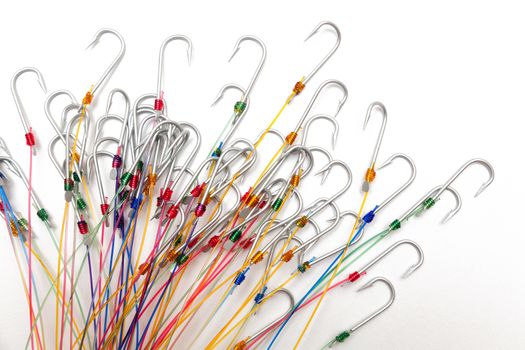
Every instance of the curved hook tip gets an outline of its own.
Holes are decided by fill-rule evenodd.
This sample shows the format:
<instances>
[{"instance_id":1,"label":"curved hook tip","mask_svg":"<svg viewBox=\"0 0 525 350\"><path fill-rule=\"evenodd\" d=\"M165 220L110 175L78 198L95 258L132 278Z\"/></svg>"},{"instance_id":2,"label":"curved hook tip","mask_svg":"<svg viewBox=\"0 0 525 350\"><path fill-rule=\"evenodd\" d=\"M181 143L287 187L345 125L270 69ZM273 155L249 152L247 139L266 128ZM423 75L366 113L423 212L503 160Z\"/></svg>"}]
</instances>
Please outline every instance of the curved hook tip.
<instances>
[{"instance_id":1,"label":"curved hook tip","mask_svg":"<svg viewBox=\"0 0 525 350\"><path fill-rule=\"evenodd\" d=\"M491 182L484 182L486 183L482 184L474 196L474 197L478 197L481 193L485 191L485 189L489 186Z\"/></svg>"},{"instance_id":2,"label":"curved hook tip","mask_svg":"<svg viewBox=\"0 0 525 350\"><path fill-rule=\"evenodd\" d=\"M380 170L392 164L393 160L393 159L391 156L390 158L386 160L386 161L376 168L376 170Z\"/></svg>"},{"instance_id":3,"label":"curved hook tip","mask_svg":"<svg viewBox=\"0 0 525 350\"><path fill-rule=\"evenodd\" d=\"M338 138L338 129L334 130L334 131L332 135L332 150L335 151L336 146Z\"/></svg>"},{"instance_id":4,"label":"curved hook tip","mask_svg":"<svg viewBox=\"0 0 525 350\"><path fill-rule=\"evenodd\" d=\"M330 172L331 168L331 163L326 164L323 168L322 168L314 174L316 176L321 174L325 174Z\"/></svg>"},{"instance_id":5,"label":"curved hook tip","mask_svg":"<svg viewBox=\"0 0 525 350\"><path fill-rule=\"evenodd\" d=\"M338 117L337 116L341 110L345 103L346 99L344 100L339 100L338 105L336 111L334 115L334 117Z\"/></svg>"},{"instance_id":6,"label":"curved hook tip","mask_svg":"<svg viewBox=\"0 0 525 350\"><path fill-rule=\"evenodd\" d=\"M223 95L223 94L221 91L213 101L210 106L210 107L214 107L221 99L222 101Z\"/></svg>"},{"instance_id":7,"label":"curved hook tip","mask_svg":"<svg viewBox=\"0 0 525 350\"><path fill-rule=\"evenodd\" d=\"M231 61L239 50L240 48L239 44L238 46L237 44L233 51L231 55L228 60L228 62L232 62Z\"/></svg>"},{"instance_id":8,"label":"curved hook tip","mask_svg":"<svg viewBox=\"0 0 525 350\"><path fill-rule=\"evenodd\" d=\"M45 94L47 94L47 88L44 80L39 77L38 76L38 81L40 86Z\"/></svg>"},{"instance_id":9,"label":"curved hook tip","mask_svg":"<svg viewBox=\"0 0 525 350\"><path fill-rule=\"evenodd\" d=\"M359 288L358 287L357 292L360 292L367 289L372 287L376 281L377 280L373 279L369 281L363 285Z\"/></svg>"},{"instance_id":10,"label":"curved hook tip","mask_svg":"<svg viewBox=\"0 0 525 350\"><path fill-rule=\"evenodd\" d=\"M415 263L414 265L412 265L402 274L401 278L404 279L408 278L410 276L417 270L419 266L418 267Z\"/></svg>"},{"instance_id":11,"label":"curved hook tip","mask_svg":"<svg viewBox=\"0 0 525 350\"><path fill-rule=\"evenodd\" d=\"M441 223L444 224L445 224L454 217L457 213L458 212L454 210L450 210L442 220Z\"/></svg>"},{"instance_id":12,"label":"curved hook tip","mask_svg":"<svg viewBox=\"0 0 525 350\"><path fill-rule=\"evenodd\" d=\"M192 58L193 54L193 50L191 41L188 41L188 45L186 53L187 55L188 66L191 66Z\"/></svg>"}]
</instances>

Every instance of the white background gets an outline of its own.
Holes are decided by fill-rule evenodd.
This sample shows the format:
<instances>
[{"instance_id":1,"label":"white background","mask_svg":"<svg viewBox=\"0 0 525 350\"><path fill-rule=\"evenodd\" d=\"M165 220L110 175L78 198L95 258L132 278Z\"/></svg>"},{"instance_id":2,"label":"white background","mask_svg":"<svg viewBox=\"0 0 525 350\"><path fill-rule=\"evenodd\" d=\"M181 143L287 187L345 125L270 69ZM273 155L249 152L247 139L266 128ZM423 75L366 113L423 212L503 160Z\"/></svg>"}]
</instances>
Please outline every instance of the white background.
<instances>
[{"instance_id":1,"label":"white background","mask_svg":"<svg viewBox=\"0 0 525 350\"><path fill-rule=\"evenodd\" d=\"M280 119L276 127L286 134L295 124L319 83L332 77L346 83L350 97L338 117L341 132L334 156L349 163L357 179L349 192L337 202L343 210L358 210L360 179L368 164L379 126L379 117L363 133L362 125L368 103L378 100L388 107L388 124L379 161L398 151L409 154L416 161L418 176L412 186L385 210L369 232L377 232L432 187L444 182L464 161L477 156L491 161L497 173L494 183L477 200L471 197L487 176L483 167L472 167L454 184L465 200L461 213L444 226L438 223L453 203L447 195L433 210L381 244L382 249L401 238L412 238L424 248L426 260L422 268L406 280L398 278L416 257L408 248L399 250L372 270L367 278L378 275L390 278L397 288L397 300L387 312L357 332L338 348L376 349L525 349L525 279L523 209L523 100L525 96L525 34L524 10L520 1L373 1L223 2L112 2L90 1L81 4L13 1L3 5L0 15L1 46L0 87L2 110L0 133L25 169L28 163L22 128L8 87L13 72L24 66L36 66L43 72L49 91L67 87L80 99L116 51L116 41L105 37L94 50L83 50L99 27L111 27L121 32L127 43L127 53L115 74L99 94L94 113L95 119L103 112L108 91L116 86L125 89L132 99L143 93L156 91L157 50L164 38L175 33L188 35L194 43L194 60L188 69L182 44L176 44L167 51L165 89L172 119L192 121L204 134L200 160L218 133L235 97L230 96L216 108L208 107L220 87L228 81L246 85L260 54L257 48L247 43L231 63L226 63L235 42L240 35L255 34L264 40L268 49L268 59L251 97L252 105L238 134L252 139L269 123L296 81L306 74L333 43L333 33L323 31L306 43L302 41L318 22L329 19L338 25L342 33L342 46ZM301 345L305 349L316 349L386 300L387 294L380 286L356 295L354 286L346 286L329 295L317 316L315 324ZM23 349L27 334L27 307L7 235L4 229L0 238L0 296L0 349ZM21 80L20 89L40 146L35 163L35 189L57 223L62 209L62 183L49 161L45 149L51 131L42 109L43 97L31 76ZM407 168L397 164L378 174L368 205L379 202L407 176ZM292 322L278 342L278 349L290 349L304 323L304 313ZM333 113L340 92L334 89L323 95L314 112ZM329 125L319 123L311 140L329 147ZM301 190L310 201L318 192L319 181L312 181ZM264 324L264 309L250 324L244 335ZM336 232L342 242L350 226L348 222ZM194 348L201 348L214 332L212 328ZM23 209L25 193L20 186L18 207ZM300 292L307 286L304 282L290 286ZM261 146L265 155L273 148L269 142ZM378 248L360 262L360 266L377 253ZM191 341L191 337L180 342L183 349ZM34 227L37 234L45 235L40 226ZM329 178L337 188L337 175Z\"/></svg>"}]
</instances>

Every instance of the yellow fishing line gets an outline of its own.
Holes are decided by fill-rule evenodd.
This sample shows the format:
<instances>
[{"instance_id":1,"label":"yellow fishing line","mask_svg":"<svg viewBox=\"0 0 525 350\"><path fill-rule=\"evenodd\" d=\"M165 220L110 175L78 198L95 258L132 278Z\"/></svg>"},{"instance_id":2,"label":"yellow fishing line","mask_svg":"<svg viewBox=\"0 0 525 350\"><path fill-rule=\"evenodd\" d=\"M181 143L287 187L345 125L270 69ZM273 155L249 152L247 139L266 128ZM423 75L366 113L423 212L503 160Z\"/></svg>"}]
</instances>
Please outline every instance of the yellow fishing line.
<instances>
[{"instance_id":1,"label":"yellow fishing line","mask_svg":"<svg viewBox=\"0 0 525 350\"><path fill-rule=\"evenodd\" d=\"M150 189L148 192L148 203L146 221L144 227L143 233L136 260L134 272L136 273L138 268L143 249L146 235L147 234L148 226L149 224L153 198L150 194L151 193L154 186L154 184L150 182L149 187L150 185ZM149 170L151 174L151 166L149 166Z\"/></svg>"},{"instance_id":2,"label":"yellow fishing line","mask_svg":"<svg viewBox=\"0 0 525 350\"><path fill-rule=\"evenodd\" d=\"M274 256L270 266L274 266L278 260L280 260L277 266L273 269L269 275L265 273L258 282L249 297L247 297L241 308L244 308L247 303L252 299L253 295L265 285L267 284L271 277L275 275L279 269L283 266L284 262L281 258L284 250L287 247L291 240L297 233L300 228L297 225L293 232L289 236L286 242L282 246L276 256ZM216 336L220 335L229 325L234 320L230 319L230 320L221 330ZM264 233L260 238L258 242L260 244L265 234L268 232L271 225L268 225ZM294 187L290 187L287 192L285 198L288 198ZM282 205L276 213L280 211L283 206ZM257 245L253 252L257 252ZM217 346L220 342L214 345ZM275 215L274 217L271 219L275 219ZM220 338L224 339L225 337Z\"/></svg>"},{"instance_id":3,"label":"yellow fishing line","mask_svg":"<svg viewBox=\"0 0 525 350\"><path fill-rule=\"evenodd\" d=\"M278 215L280 211L283 207L283 205L281 205L278 210L274 212L271 219L270 224L266 226L266 228L263 234L257 243L254 249L254 252L260 244L262 239L269 230L272 224ZM231 281L229 287L225 291L219 302L216 307L214 312L211 313L208 319L205 324L210 321L220 305L221 305L228 295L233 285L233 281ZM249 259L246 259L241 268L236 271L235 275L237 275L243 271L246 267L249 262ZM288 189L283 200L283 204L287 200L290 194L294 187ZM213 292L213 290L207 298L209 298ZM225 280L225 282L229 280ZM262 279L261 280L263 283ZM192 311L193 313L193 308Z\"/></svg>"},{"instance_id":4,"label":"yellow fishing line","mask_svg":"<svg viewBox=\"0 0 525 350\"><path fill-rule=\"evenodd\" d=\"M171 288L169 293L164 295L160 305L160 311L161 312L157 313L153 328L152 329L151 334L157 334L158 328L160 324L164 317L165 313L178 286L183 276L186 271L186 266L182 267L180 272L174 285L173 288Z\"/></svg>"},{"instance_id":5,"label":"yellow fishing line","mask_svg":"<svg viewBox=\"0 0 525 350\"><path fill-rule=\"evenodd\" d=\"M86 198L90 212L92 217L95 217L95 213L93 204L92 203L91 198L89 194L89 192L86 181L85 182L85 178L82 174L81 179L81 183L83 186L85 193Z\"/></svg>"},{"instance_id":6,"label":"yellow fishing line","mask_svg":"<svg viewBox=\"0 0 525 350\"><path fill-rule=\"evenodd\" d=\"M258 285L259 287L263 281L264 283L264 275L258 282L256 286L235 313L225 325L216 335L210 342L206 347L206 350L214 349L218 345L217 340L246 306L255 296L259 290ZM271 272L267 279L268 281L276 273L278 269L277 268ZM282 263L279 265L279 268Z\"/></svg>"},{"instance_id":7,"label":"yellow fishing line","mask_svg":"<svg viewBox=\"0 0 525 350\"><path fill-rule=\"evenodd\" d=\"M259 303L254 306L253 311L252 310L243 317L237 324L233 326L231 330L227 333L218 341L217 345L224 341L231 331L232 332L235 328L239 327L239 331L237 333L231 341L227 348L229 349L233 348L236 339L242 330L245 324L248 320L250 316L257 312L259 308L275 294L275 293L283 288L290 282L297 277L300 273L297 269L293 274L280 285L272 291L266 295L266 297Z\"/></svg>"},{"instance_id":8,"label":"yellow fishing line","mask_svg":"<svg viewBox=\"0 0 525 350\"><path fill-rule=\"evenodd\" d=\"M255 253L256 250L261 243L264 237L269 230L272 224L278 215L280 211L285 205L281 205L278 210L274 212L270 221L270 224L266 226L265 230L256 244L254 250ZM225 291L213 313L211 313L207 321L208 322L216 311L226 298L231 289L233 285L233 281L231 281L229 287ZM236 271L235 275L241 273L247 266L250 260L251 259L246 259L241 268ZM290 187L287 191L283 199L283 204L285 203L292 191L294 187ZM264 275L257 285L264 282ZM214 292L213 290L205 299L209 298ZM247 301L251 300L248 296ZM193 308L191 312L195 312ZM256 287L255 291L258 289ZM229 280L225 280L225 282Z\"/></svg>"},{"instance_id":9,"label":"yellow fishing line","mask_svg":"<svg viewBox=\"0 0 525 350\"><path fill-rule=\"evenodd\" d=\"M321 303L328 291L333 281L336 276L339 269L345 256L349 246L354 237L357 227L363 211L369 192L368 191L364 193L362 202L359 211L348 240L336 266L318 301L314 309L310 315L306 324L302 330L295 344L293 349L296 350L298 347L308 328L320 306Z\"/></svg>"},{"instance_id":10,"label":"yellow fishing line","mask_svg":"<svg viewBox=\"0 0 525 350\"><path fill-rule=\"evenodd\" d=\"M50 280L50 282L54 282L53 277L54 279L54 277L45 263L42 259L40 255L34 250L36 249L31 249L31 251L34 257L35 257L42 267L44 271ZM79 332L79 329L75 321L73 319L73 325L77 333ZM62 296L62 293L59 289L58 293ZM26 243L23 244L27 247L28 247L27 241ZM44 343L45 345L45 340Z\"/></svg>"},{"instance_id":11,"label":"yellow fishing line","mask_svg":"<svg viewBox=\"0 0 525 350\"><path fill-rule=\"evenodd\" d=\"M60 270L60 263L63 258L62 254L62 250L65 227L65 223L67 219L67 214L69 210L69 202L66 201L61 228L60 241L59 247L58 258L57 279L55 285L57 291L60 286L59 276ZM75 154L80 130L85 115L87 104L83 101L81 113L79 119L75 133L74 142L71 151L72 155ZM57 294L55 309L55 314L56 318L55 323L55 345L56 350L58 350L59 345L58 338L58 317L58 306L59 302L58 293ZM76 162L75 157L71 157L72 159L68 170L71 174L75 160ZM86 96L92 96L91 93L93 87L92 85ZM64 269L67 269L66 263L68 262L64 261ZM69 154L65 156L69 157Z\"/></svg>"},{"instance_id":12,"label":"yellow fishing line","mask_svg":"<svg viewBox=\"0 0 525 350\"><path fill-rule=\"evenodd\" d=\"M292 100L297 94L295 91L290 94L281 108L277 114L270 123L261 135L257 141L254 145L254 150L256 150L275 123L283 112L286 107ZM240 175L240 172L237 172L233 177L229 185L227 190L223 193L221 200L223 199L233 183ZM265 169L266 171L286 145L286 143L284 143L276 154L272 158L270 162ZM254 152L250 152L247 157L247 160L251 158ZM257 183L258 183L264 174L264 173L259 176ZM181 322L182 317L180 317L177 323L177 325ZM242 206L241 206L234 217L239 213ZM177 328L174 326L173 331ZM211 295L209 294L205 300ZM184 321L188 317L184 317ZM215 207L218 207L219 202ZM305 78L303 77L301 81ZM213 215L210 217L213 218ZM211 271L212 269L208 270Z\"/></svg>"}]
</instances>

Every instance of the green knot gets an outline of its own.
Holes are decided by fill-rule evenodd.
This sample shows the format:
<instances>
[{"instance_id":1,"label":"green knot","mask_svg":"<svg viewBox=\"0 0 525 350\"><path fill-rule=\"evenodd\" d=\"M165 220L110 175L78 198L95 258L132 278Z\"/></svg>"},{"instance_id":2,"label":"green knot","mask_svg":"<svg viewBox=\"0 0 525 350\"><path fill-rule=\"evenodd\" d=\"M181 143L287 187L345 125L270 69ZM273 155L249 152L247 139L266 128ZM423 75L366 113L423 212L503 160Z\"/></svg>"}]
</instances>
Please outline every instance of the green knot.
<instances>
[{"instance_id":1,"label":"green knot","mask_svg":"<svg viewBox=\"0 0 525 350\"><path fill-rule=\"evenodd\" d=\"M272 209L275 211L279 210L279 209L281 206L283 202L283 199L281 198L277 198L272 205Z\"/></svg>"},{"instance_id":2,"label":"green knot","mask_svg":"<svg viewBox=\"0 0 525 350\"><path fill-rule=\"evenodd\" d=\"M68 192L72 191L73 189L73 181L70 180L72 179L66 179L66 181L64 181L64 190Z\"/></svg>"},{"instance_id":3,"label":"green knot","mask_svg":"<svg viewBox=\"0 0 525 350\"><path fill-rule=\"evenodd\" d=\"M143 161L140 160L138 161L136 166L138 171L142 172L144 164Z\"/></svg>"},{"instance_id":4,"label":"green knot","mask_svg":"<svg viewBox=\"0 0 525 350\"><path fill-rule=\"evenodd\" d=\"M432 197L428 197L428 198L424 200L423 205L425 209L429 209L434 206L436 202Z\"/></svg>"},{"instance_id":5,"label":"green knot","mask_svg":"<svg viewBox=\"0 0 525 350\"><path fill-rule=\"evenodd\" d=\"M240 101L239 101L235 103L234 108L235 113L240 114L245 110L247 106L246 102Z\"/></svg>"},{"instance_id":6,"label":"green knot","mask_svg":"<svg viewBox=\"0 0 525 350\"><path fill-rule=\"evenodd\" d=\"M84 199L80 197L77 200L77 207L81 210L82 210L86 209L87 205Z\"/></svg>"},{"instance_id":7,"label":"green knot","mask_svg":"<svg viewBox=\"0 0 525 350\"><path fill-rule=\"evenodd\" d=\"M350 332L346 331L343 331L335 337L335 340L340 343L344 342L350 335Z\"/></svg>"},{"instance_id":8,"label":"green knot","mask_svg":"<svg viewBox=\"0 0 525 350\"><path fill-rule=\"evenodd\" d=\"M29 227L28 221L24 218L21 218L17 220L17 222L20 228L25 231L28 231L28 227Z\"/></svg>"},{"instance_id":9,"label":"green knot","mask_svg":"<svg viewBox=\"0 0 525 350\"><path fill-rule=\"evenodd\" d=\"M73 172L73 180L76 182L81 182L80 176L79 176L77 172Z\"/></svg>"},{"instance_id":10,"label":"green knot","mask_svg":"<svg viewBox=\"0 0 525 350\"><path fill-rule=\"evenodd\" d=\"M180 265L184 264L188 259L188 256L183 254L182 254L178 256L176 262L177 260L177 264Z\"/></svg>"},{"instance_id":11,"label":"green knot","mask_svg":"<svg viewBox=\"0 0 525 350\"><path fill-rule=\"evenodd\" d=\"M127 190L123 191L123 192L119 194L119 199L122 201L128 198L128 197L130 193L130 191L128 190Z\"/></svg>"},{"instance_id":12,"label":"green knot","mask_svg":"<svg viewBox=\"0 0 525 350\"><path fill-rule=\"evenodd\" d=\"M304 262L304 263L298 266L298 272L299 270L302 274L303 273L312 266L310 264L309 262Z\"/></svg>"},{"instance_id":13,"label":"green knot","mask_svg":"<svg viewBox=\"0 0 525 350\"><path fill-rule=\"evenodd\" d=\"M243 229L239 228L238 229L231 233L229 237L229 240L234 243L238 241L240 238L242 234L242 230Z\"/></svg>"},{"instance_id":14,"label":"green knot","mask_svg":"<svg viewBox=\"0 0 525 350\"><path fill-rule=\"evenodd\" d=\"M41 220L45 222L46 221L49 219L49 216L47 212L44 208L42 208L37 211L37 215Z\"/></svg>"},{"instance_id":15,"label":"green knot","mask_svg":"<svg viewBox=\"0 0 525 350\"><path fill-rule=\"evenodd\" d=\"M397 219L395 220L389 225L389 229L392 231L398 230L401 226L401 222Z\"/></svg>"},{"instance_id":16,"label":"green knot","mask_svg":"<svg viewBox=\"0 0 525 350\"><path fill-rule=\"evenodd\" d=\"M126 186L130 181L132 177L132 174L129 172L125 172L121 177L121 185Z\"/></svg>"}]
</instances>

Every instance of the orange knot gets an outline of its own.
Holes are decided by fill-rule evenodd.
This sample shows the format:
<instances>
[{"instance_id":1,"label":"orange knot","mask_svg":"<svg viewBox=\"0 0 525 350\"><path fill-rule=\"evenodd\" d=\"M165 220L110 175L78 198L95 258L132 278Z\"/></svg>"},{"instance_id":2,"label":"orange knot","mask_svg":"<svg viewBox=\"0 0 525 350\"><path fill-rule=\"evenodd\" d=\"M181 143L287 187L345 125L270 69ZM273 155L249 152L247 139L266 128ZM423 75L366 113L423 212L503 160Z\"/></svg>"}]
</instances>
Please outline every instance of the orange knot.
<instances>
[{"instance_id":1,"label":"orange knot","mask_svg":"<svg viewBox=\"0 0 525 350\"><path fill-rule=\"evenodd\" d=\"M150 268L150 263L148 262L142 263L139 267L138 271L140 275L145 275L148 271Z\"/></svg>"},{"instance_id":2,"label":"orange knot","mask_svg":"<svg viewBox=\"0 0 525 350\"><path fill-rule=\"evenodd\" d=\"M293 250L289 250L282 255L281 260L284 262L288 262L293 258L294 254Z\"/></svg>"},{"instance_id":3,"label":"orange knot","mask_svg":"<svg viewBox=\"0 0 525 350\"><path fill-rule=\"evenodd\" d=\"M260 251L259 251L252 257L251 262L252 264L256 264L263 260L264 254Z\"/></svg>"},{"instance_id":4,"label":"orange knot","mask_svg":"<svg viewBox=\"0 0 525 350\"><path fill-rule=\"evenodd\" d=\"M233 349L234 350L242 350L246 349L247 344L246 341L242 340L236 344Z\"/></svg>"},{"instance_id":5,"label":"orange knot","mask_svg":"<svg viewBox=\"0 0 525 350\"><path fill-rule=\"evenodd\" d=\"M151 189L155 186L157 179L157 174L150 173L146 178L144 189L143 193L149 194Z\"/></svg>"},{"instance_id":6,"label":"orange knot","mask_svg":"<svg viewBox=\"0 0 525 350\"><path fill-rule=\"evenodd\" d=\"M71 155L73 161L77 163L79 163L80 159L80 155L76 152L72 153L72 157Z\"/></svg>"},{"instance_id":7,"label":"orange knot","mask_svg":"<svg viewBox=\"0 0 525 350\"><path fill-rule=\"evenodd\" d=\"M300 181L300 176L296 174L295 174L291 177L290 182L290 184L291 186L296 187L299 185Z\"/></svg>"},{"instance_id":8,"label":"orange knot","mask_svg":"<svg viewBox=\"0 0 525 350\"><path fill-rule=\"evenodd\" d=\"M309 220L307 216L303 216L296 221L296 226L300 228L302 228L307 224Z\"/></svg>"},{"instance_id":9,"label":"orange knot","mask_svg":"<svg viewBox=\"0 0 525 350\"><path fill-rule=\"evenodd\" d=\"M91 104L93 100L93 95L91 91L88 91L84 97L82 101L82 104L86 106Z\"/></svg>"},{"instance_id":10,"label":"orange knot","mask_svg":"<svg viewBox=\"0 0 525 350\"><path fill-rule=\"evenodd\" d=\"M368 168L365 175L365 181L369 183L373 182L376 176L376 173L374 169L372 168Z\"/></svg>"},{"instance_id":11,"label":"orange knot","mask_svg":"<svg viewBox=\"0 0 525 350\"><path fill-rule=\"evenodd\" d=\"M213 198L209 195L204 199L203 204L207 206L211 201L212 199Z\"/></svg>"},{"instance_id":12,"label":"orange knot","mask_svg":"<svg viewBox=\"0 0 525 350\"><path fill-rule=\"evenodd\" d=\"M18 237L18 231L14 220L11 220L10 223L11 232L14 237Z\"/></svg>"},{"instance_id":13,"label":"orange knot","mask_svg":"<svg viewBox=\"0 0 525 350\"><path fill-rule=\"evenodd\" d=\"M166 259L171 262L172 262L176 259L178 254L177 253L175 249L171 249L167 252L166 257Z\"/></svg>"},{"instance_id":14,"label":"orange knot","mask_svg":"<svg viewBox=\"0 0 525 350\"><path fill-rule=\"evenodd\" d=\"M157 181L157 174L152 174L154 173L150 174L149 174L147 178L148 184L148 185L152 186L156 186L155 185Z\"/></svg>"},{"instance_id":15,"label":"orange knot","mask_svg":"<svg viewBox=\"0 0 525 350\"><path fill-rule=\"evenodd\" d=\"M285 139L286 143L290 145L294 143L298 135L296 132L292 131L287 135Z\"/></svg>"},{"instance_id":16,"label":"orange knot","mask_svg":"<svg viewBox=\"0 0 525 350\"><path fill-rule=\"evenodd\" d=\"M293 92L297 95L298 95L302 92L305 87L305 85L302 81L298 81L295 85L293 89Z\"/></svg>"}]
</instances>

